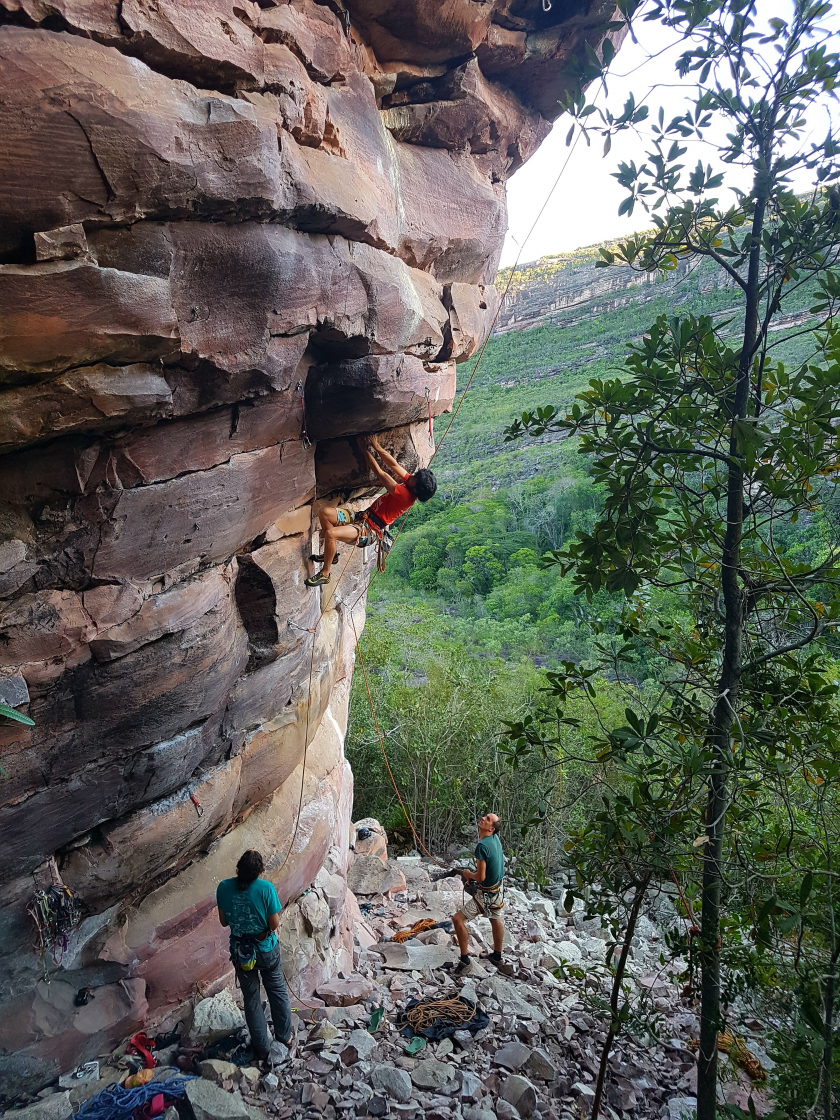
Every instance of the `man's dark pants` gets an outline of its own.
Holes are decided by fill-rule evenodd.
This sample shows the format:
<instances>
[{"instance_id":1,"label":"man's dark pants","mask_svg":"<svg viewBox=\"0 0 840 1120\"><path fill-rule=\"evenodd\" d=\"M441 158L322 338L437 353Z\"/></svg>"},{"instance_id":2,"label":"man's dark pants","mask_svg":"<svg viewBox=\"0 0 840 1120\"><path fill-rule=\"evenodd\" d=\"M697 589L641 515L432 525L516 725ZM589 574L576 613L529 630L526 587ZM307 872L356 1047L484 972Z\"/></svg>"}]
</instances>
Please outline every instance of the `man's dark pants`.
<instances>
[{"instance_id":1,"label":"man's dark pants","mask_svg":"<svg viewBox=\"0 0 840 1120\"><path fill-rule=\"evenodd\" d=\"M256 950L257 963L253 969L245 971L237 967L236 971L243 995L245 1019L251 1036L251 1044L257 1051L269 1052L271 1041L263 1008L260 989L260 979L265 990L271 1012L274 1034L278 1041L288 1043L291 1032L291 1016L289 996L282 969L280 945L266 952Z\"/></svg>"}]
</instances>

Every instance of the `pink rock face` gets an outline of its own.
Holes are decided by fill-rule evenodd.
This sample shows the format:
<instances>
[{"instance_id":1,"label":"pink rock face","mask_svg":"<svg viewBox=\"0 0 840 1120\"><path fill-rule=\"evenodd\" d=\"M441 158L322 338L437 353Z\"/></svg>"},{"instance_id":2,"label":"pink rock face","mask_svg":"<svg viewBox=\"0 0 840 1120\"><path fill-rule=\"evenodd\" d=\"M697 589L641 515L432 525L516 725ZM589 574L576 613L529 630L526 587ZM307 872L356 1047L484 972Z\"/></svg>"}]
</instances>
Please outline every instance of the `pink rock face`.
<instances>
[{"instance_id":1,"label":"pink rock face","mask_svg":"<svg viewBox=\"0 0 840 1120\"><path fill-rule=\"evenodd\" d=\"M432 462L429 422L453 406L456 363L476 355L499 308L492 284L505 232L505 179L544 138L577 59L599 45L614 9L609 0L577 0L545 10L540 0L347 0L345 6L293 0L0 0L0 669L15 682L33 727L0 719L0 972L0 1098L37 1090L55 1076L231 979L226 934L218 923L214 892L245 848L259 848L284 906L280 941L295 990L340 1002L359 994L332 977L352 970L355 903L347 893L353 780L344 752L350 674L374 558L371 549L348 550L329 589L306 589L320 505L370 502L379 485L362 457L358 438L375 431L409 471ZM64 945L40 960L27 910L34 884L59 877L78 893L82 920ZM399 889L403 879L372 855L377 890ZM78 1009L71 998L84 985L97 999Z\"/></svg>"}]
</instances>

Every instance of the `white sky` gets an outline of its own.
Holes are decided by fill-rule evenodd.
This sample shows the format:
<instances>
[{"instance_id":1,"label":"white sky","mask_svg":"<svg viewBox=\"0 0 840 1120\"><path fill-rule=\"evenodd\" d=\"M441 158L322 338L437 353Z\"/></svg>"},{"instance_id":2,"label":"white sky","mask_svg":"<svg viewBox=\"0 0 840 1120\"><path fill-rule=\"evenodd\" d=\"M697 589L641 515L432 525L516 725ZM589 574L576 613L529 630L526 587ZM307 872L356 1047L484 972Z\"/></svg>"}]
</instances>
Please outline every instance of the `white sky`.
<instances>
[{"instance_id":1,"label":"white sky","mask_svg":"<svg viewBox=\"0 0 840 1120\"><path fill-rule=\"evenodd\" d=\"M604 159L602 138L595 136L589 148L581 137L543 215L530 237L519 260L523 264L549 254L560 253L650 228L652 222L638 205L632 217L618 217L617 210L627 193L611 176L621 160L642 163L645 147L639 137L627 131L614 139L611 152ZM665 107L666 121L687 107L674 67L675 61L684 48L673 44L673 33L656 23L637 23L638 45L628 37L616 56L608 82L608 98L602 92L596 101L599 107L608 105L617 116L630 92L650 106L649 121L655 119L660 105ZM512 265L569 152L564 143L571 121L562 115L537 153L512 178L508 185L509 228L500 266ZM700 158L726 173L725 185L747 186L738 168L717 164L709 148L694 141L682 161L692 168ZM777 0L759 2L767 16L786 13ZM814 121L816 133L825 134L826 118L824 111ZM796 184L803 191L808 183ZM588 120L598 120L595 113ZM589 90L591 99L596 87Z\"/></svg>"}]
</instances>

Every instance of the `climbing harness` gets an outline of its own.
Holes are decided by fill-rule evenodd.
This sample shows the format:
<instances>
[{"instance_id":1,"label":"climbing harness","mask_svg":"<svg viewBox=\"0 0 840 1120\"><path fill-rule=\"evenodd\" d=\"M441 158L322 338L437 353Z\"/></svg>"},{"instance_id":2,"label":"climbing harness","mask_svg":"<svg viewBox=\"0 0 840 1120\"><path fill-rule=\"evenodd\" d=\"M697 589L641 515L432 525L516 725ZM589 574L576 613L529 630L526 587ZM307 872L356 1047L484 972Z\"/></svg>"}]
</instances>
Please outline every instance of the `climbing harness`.
<instances>
[{"instance_id":1,"label":"climbing harness","mask_svg":"<svg viewBox=\"0 0 840 1120\"><path fill-rule=\"evenodd\" d=\"M235 967L247 972L253 970L257 962L257 953L258 943L266 939L272 931L267 929L257 934L247 934L236 937L232 935L230 939L230 958Z\"/></svg>"},{"instance_id":2,"label":"climbing harness","mask_svg":"<svg viewBox=\"0 0 840 1120\"><path fill-rule=\"evenodd\" d=\"M142 1058L145 1069L154 1069L156 1062L151 1052L155 1045L154 1040L149 1037L143 1032L136 1032L130 1039L126 1046L126 1053L131 1054L135 1054Z\"/></svg>"},{"instance_id":3,"label":"climbing harness","mask_svg":"<svg viewBox=\"0 0 840 1120\"><path fill-rule=\"evenodd\" d=\"M70 934L81 918L76 892L62 884L54 884L45 890L37 890L28 906L27 911L35 922L38 936L38 948L41 955L51 952L55 963L59 963L68 946Z\"/></svg>"}]
</instances>

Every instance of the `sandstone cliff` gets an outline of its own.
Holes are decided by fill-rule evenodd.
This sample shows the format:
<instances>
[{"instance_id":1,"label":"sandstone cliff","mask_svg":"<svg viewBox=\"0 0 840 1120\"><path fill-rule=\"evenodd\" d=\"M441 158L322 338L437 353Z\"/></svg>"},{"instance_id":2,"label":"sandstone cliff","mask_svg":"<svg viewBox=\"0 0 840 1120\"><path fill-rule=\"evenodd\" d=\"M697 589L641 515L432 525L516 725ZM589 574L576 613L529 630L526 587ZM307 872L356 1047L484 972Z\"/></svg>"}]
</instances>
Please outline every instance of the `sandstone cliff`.
<instances>
[{"instance_id":1,"label":"sandstone cliff","mask_svg":"<svg viewBox=\"0 0 840 1120\"><path fill-rule=\"evenodd\" d=\"M260 847L284 903L282 938L294 983L307 993L333 971L352 969L354 898L345 891L353 776L342 752L355 631L361 630L372 558L358 553L322 596L303 587L317 506L326 498L363 499L373 491L352 437L377 430L410 468L428 460L427 397L436 416L452 405L456 363L476 351L497 307L492 284L505 230L505 180L538 146L587 46L599 46L613 11L609 0L106 0L0 0L0 660L0 697L35 719L33 728L0 720L0 973L0 1093L30 1089L223 980L228 970L226 939L214 916L214 888L246 847ZM83 916L58 962L37 956L26 908L35 888L58 878L78 892ZM96 998L77 1008L73 995L85 986Z\"/></svg>"}]
</instances>

